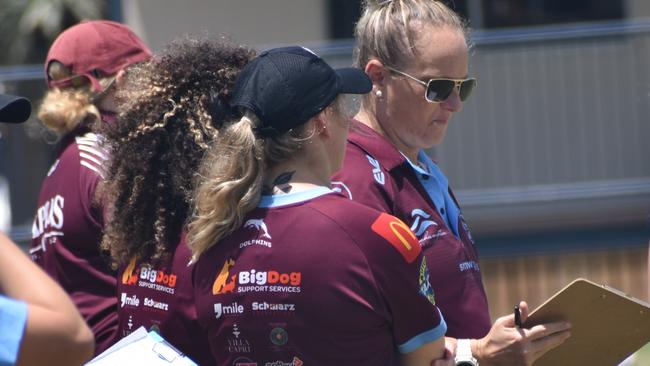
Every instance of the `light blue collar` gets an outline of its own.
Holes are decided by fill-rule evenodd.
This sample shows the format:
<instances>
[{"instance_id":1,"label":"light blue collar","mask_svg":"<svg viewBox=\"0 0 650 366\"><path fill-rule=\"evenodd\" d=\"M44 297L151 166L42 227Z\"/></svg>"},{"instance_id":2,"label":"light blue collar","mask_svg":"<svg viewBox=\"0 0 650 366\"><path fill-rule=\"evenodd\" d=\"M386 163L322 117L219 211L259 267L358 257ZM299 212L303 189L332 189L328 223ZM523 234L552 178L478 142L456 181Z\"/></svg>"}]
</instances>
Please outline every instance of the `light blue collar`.
<instances>
[{"instance_id":1,"label":"light blue collar","mask_svg":"<svg viewBox=\"0 0 650 366\"><path fill-rule=\"evenodd\" d=\"M402 154L411 167L417 172L415 173L423 174L431 176L434 175L434 170L436 166L426 153L422 150L419 150L418 155L418 162L425 165L426 169L421 166L420 164L412 162L406 155Z\"/></svg>"}]
</instances>

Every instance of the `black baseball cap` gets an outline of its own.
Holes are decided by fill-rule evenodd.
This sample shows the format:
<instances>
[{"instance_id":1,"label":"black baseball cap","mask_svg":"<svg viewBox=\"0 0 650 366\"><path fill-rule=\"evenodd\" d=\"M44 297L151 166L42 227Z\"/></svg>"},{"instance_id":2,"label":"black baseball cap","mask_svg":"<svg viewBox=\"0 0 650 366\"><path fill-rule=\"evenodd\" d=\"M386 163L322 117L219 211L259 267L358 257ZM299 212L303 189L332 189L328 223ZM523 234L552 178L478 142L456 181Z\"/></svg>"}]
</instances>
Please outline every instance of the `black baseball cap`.
<instances>
[{"instance_id":1,"label":"black baseball cap","mask_svg":"<svg viewBox=\"0 0 650 366\"><path fill-rule=\"evenodd\" d=\"M258 132L263 136L270 136L280 134L305 123L333 102L339 94L365 94L372 90L372 82L362 70L355 68L332 69L327 63L313 52L301 46L291 46L264 51L243 68L236 83L231 101L232 106L244 107L253 111L262 122L262 126Z\"/></svg>"},{"instance_id":2,"label":"black baseball cap","mask_svg":"<svg viewBox=\"0 0 650 366\"><path fill-rule=\"evenodd\" d=\"M28 99L21 97L4 94L0 94L0 122L11 123L21 123L27 120L31 113L31 104Z\"/></svg>"}]
</instances>

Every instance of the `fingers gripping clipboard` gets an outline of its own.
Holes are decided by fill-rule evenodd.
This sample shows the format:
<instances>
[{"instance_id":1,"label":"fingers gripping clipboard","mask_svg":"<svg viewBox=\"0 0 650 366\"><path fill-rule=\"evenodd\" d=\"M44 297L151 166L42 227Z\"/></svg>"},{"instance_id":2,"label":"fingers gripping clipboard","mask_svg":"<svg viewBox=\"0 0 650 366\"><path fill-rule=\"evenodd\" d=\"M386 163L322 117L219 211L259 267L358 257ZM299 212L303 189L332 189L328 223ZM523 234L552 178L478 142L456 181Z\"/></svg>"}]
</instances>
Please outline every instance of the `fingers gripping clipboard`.
<instances>
[{"instance_id":1,"label":"fingers gripping clipboard","mask_svg":"<svg viewBox=\"0 0 650 366\"><path fill-rule=\"evenodd\" d=\"M599 366L615 366L650 341L650 304L630 296L616 289L580 278L575 280L550 298L531 313L524 324L527 329L538 324L566 320L572 324L571 337L558 347L546 353L535 362L535 366L582 365Z\"/></svg>"}]
</instances>

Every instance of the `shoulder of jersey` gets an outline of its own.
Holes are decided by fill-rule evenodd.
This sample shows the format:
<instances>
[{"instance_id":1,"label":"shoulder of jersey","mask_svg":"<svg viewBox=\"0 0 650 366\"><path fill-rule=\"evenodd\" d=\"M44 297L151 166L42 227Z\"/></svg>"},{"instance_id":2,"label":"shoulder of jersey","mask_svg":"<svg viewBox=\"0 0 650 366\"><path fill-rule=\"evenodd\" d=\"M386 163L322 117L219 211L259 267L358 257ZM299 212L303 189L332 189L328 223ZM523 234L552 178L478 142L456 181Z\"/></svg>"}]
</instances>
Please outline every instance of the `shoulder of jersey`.
<instances>
[{"instance_id":1,"label":"shoulder of jersey","mask_svg":"<svg viewBox=\"0 0 650 366\"><path fill-rule=\"evenodd\" d=\"M371 226L372 231L384 239L397 250L407 263L413 263L421 252L421 247L418 239L408 226L398 218L382 211L373 222Z\"/></svg>"},{"instance_id":2,"label":"shoulder of jersey","mask_svg":"<svg viewBox=\"0 0 650 366\"><path fill-rule=\"evenodd\" d=\"M328 207L322 206L323 211L337 212L336 217L343 218L338 222L353 232L364 232L357 229L358 225L362 225L381 237L400 253L406 262L410 264L417 258L421 251L421 247L418 239L406 224L396 217L340 196L334 196L329 203ZM366 237L369 232L365 231Z\"/></svg>"},{"instance_id":3,"label":"shoulder of jersey","mask_svg":"<svg viewBox=\"0 0 650 366\"><path fill-rule=\"evenodd\" d=\"M100 139L96 134L90 132L83 135L75 137L75 141L78 148L80 165L84 168L90 169L99 175L103 177L103 165L108 157L106 151L99 145Z\"/></svg>"}]
</instances>

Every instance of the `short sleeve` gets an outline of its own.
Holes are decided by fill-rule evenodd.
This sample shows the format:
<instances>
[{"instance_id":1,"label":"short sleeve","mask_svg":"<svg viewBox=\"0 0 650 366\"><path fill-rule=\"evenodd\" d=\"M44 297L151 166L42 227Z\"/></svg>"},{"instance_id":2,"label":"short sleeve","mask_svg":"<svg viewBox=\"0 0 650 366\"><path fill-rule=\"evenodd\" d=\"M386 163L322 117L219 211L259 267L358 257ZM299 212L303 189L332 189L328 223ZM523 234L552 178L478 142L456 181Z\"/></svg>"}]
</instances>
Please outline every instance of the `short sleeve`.
<instances>
[{"instance_id":1,"label":"short sleeve","mask_svg":"<svg viewBox=\"0 0 650 366\"><path fill-rule=\"evenodd\" d=\"M373 223L371 227L377 241L384 241L379 245L375 245L376 250L368 250L369 264L379 290L387 305L391 316L395 342L401 353L410 353L424 345L440 338L445 334L447 327L443 317L436 305L434 292L429 282L429 271L418 241L416 237L404 223L395 217L383 212Z\"/></svg>"},{"instance_id":2,"label":"short sleeve","mask_svg":"<svg viewBox=\"0 0 650 366\"><path fill-rule=\"evenodd\" d=\"M28 311L27 304L21 301L14 300L0 295L0 366L13 365L16 363L27 320Z\"/></svg>"},{"instance_id":3,"label":"short sleeve","mask_svg":"<svg viewBox=\"0 0 650 366\"><path fill-rule=\"evenodd\" d=\"M97 187L103 179L104 171L103 165L107 157L107 153L98 145L97 138L94 134L88 134L76 138L77 147L79 151L79 189L81 202L87 214L98 227L102 227L104 220L104 208L99 206L104 202L96 196Z\"/></svg>"},{"instance_id":4,"label":"short sleeve","mask_svg":"<svg viewBox=\"0 0 650 366\"><path fill-rule=\"evenodd\" d=\"M332 188L352 200L361 203L366 206L382 211L393 212L392 201L390 194L390 185L392 184L389 174L385 172L380 163L362 150L354 144L347 143L345 158L341 170L332 177Z\"/></svg>"}]
</instances>

